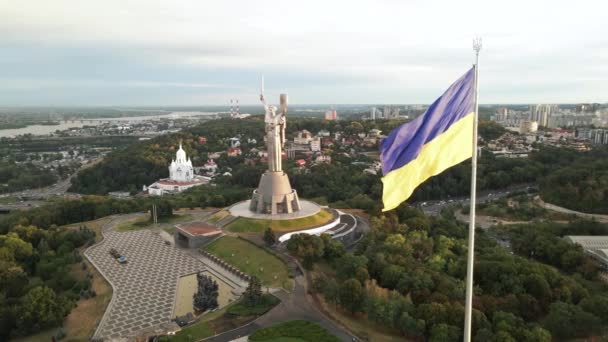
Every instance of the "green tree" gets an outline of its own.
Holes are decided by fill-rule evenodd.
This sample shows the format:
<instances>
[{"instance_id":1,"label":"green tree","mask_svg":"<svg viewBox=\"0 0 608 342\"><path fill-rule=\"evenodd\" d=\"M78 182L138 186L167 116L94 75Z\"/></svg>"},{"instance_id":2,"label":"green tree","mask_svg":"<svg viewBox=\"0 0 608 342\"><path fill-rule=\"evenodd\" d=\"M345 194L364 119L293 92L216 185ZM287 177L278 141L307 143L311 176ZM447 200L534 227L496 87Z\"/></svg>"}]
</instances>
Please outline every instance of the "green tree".
<instances>
[{"instance_id":1,"label":"green tree","mask_svg":"<svg viewBox=\"0 0 608 342\"><path fill-rule=\"evenodd\" d=\"M593 314L599 318L605 323L608 323L608 297L604 295L595 295L590 297L583 299L581 303L580 302L581 306L584 310Z\"/></svg>"},{"instance_id":2,"label":"green tree","mask_svg":"<svg viewBox=\"0 0 608 342\"><path fill-rule=\"evenodd\" d=\"M268 246L271 246L275 244L277 240L275 233L270 226L265 230L263 238L265 242Z\"/></svg>"},{"instance_id":3,"label":"green tree","mask_svg":"<svg viewBox=\"0 0 608 342\"><path fill-rule=\"evenodd\" d=\"M255 276L251 276L248 286L245 291L243 296L245 301L249 306L253 306L257 305L262 297L261 281Z\"/></svg>"},{"instance_id":4,"label":"green tree","mask_svg":"<svg viewBox=\"0 0 608 342\"><path fill-rule=\"evenodd\" d=\"M439 342L458 341L461 339L461 335L460 328L446 324L438 324L431 327L429 342Z\"/></svg>"},{"instance_id":5,"label":"green tree","mask_svg":"<svg viewBox=\"0 0 608 342\"><path fill-rule=\"evenodd\" d=\"M425 330L425 322L420 319L416 319L410 316L408 312L403 312L399 318L398 327L401 333L404 334L418 336L423 335Z\"/></svg>"},{"instance_id":6,"label":"green tree","mask_svg":"<svg viewBox=\"0 0 608 342\"><path fill-rule=\"evenodd\" d=\"M549 312L542 323L551 333L555 337L561 339L567 339L577 337L583 337L600 332L601 323L600 319L591 313L584 311L581 307L571 304L560 302L555 302L549 306Z\"/></svg>"},{"instance_id":7,"label":"green tree","mask_svg":"<svg viewBox=\"0 0 608 342\"><path fill-rule=\"evenodd\" d=\"M9 233L5 235L0 235L0 248L6 248L10 253L15 260L19 261L24 262L33 256L34 251L32 246L29 242L24 241L15 233Z\"/></svg>"},{"instance_id":8,"label":"green tree","mask_svg":"<svg viewBox=\"0 0 608 342\"><path fill-rule=\"evenodd\" d=\"M218 286L217 282L210 277L201 272L197 274L197 291L193 297L193 306L196 310L203 311L216 308L218 307L217 299L219 294L218 290Z\"/></svg>"},{"instance_id":9,"label":"green tree","mask_svg":"<svg viewBox=\"0 0 608 342\"><path fill-rule=\"evenodd\" d=\"M59 325L67 313L66 307L61 299L57 297L55 293L50 288L38 286L32 289L22 298L21 303L18 307L16 312L17 322L17 326L20 332L27 333Z\"/></svg>"},{"instance_id":10,"label":"green tree","mask_svg":"<svg viewBox=\"0 0 608 342\"><path fill-rule=\"evenodd\" d=\"M363 288L361 284L358 280L354 279L347 279L340 287L339 293L340 299L340 304L345 308L353 313L361 310L364 302L365 297L365 293Z\"/></svg>"},{"instance_id":11,"label":"green tree","mask_svg":"<svg viewBox=\"0 0 608 342\"><path fill-rule=\"evenodd\" d=\"M367 267L367 258L364 256L357 256L350 254L345 254L345 255L335 260L333 264L337 274L340 279L346 279L356 277L358 269Z\"/></svg>"}]
</instances>

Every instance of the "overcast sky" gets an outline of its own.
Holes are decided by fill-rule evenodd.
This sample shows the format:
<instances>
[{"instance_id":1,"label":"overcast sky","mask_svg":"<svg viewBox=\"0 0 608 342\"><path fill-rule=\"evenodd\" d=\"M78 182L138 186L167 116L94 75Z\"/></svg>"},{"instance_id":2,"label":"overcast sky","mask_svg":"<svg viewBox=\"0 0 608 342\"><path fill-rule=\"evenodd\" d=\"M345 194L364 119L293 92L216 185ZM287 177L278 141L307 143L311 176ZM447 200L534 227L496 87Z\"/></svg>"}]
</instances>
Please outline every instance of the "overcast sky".
<instances>
[{"instance_id":1,"label":"overcast sky","mask_svg":"<svg viewBox=\"0 0 608 342\"><path fill-rule=\"evenodd\" d=\"M246 104L257 103L260 75L265 74L267 96L273 100L280 91L288 92L292 103L340 104L347 103L430 103L470 67L474 59L470 40L479 34L483 39L480 66L480 102L485 103L535 103L608 102L608 1L530 0L432 1L384 0L362 1L308 0L304 1L156 0L0 0L0 105L202 105L225 104L233 97Z\"/></svg>"}]
</instances>

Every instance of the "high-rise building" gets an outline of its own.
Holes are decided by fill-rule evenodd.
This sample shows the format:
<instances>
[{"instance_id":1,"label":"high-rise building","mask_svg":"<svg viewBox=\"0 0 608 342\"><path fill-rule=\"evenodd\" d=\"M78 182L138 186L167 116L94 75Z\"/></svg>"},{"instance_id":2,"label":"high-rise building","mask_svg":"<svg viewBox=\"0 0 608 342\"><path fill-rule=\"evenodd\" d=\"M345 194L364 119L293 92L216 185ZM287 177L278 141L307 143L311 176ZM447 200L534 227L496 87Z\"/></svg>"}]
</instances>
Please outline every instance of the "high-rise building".
<instances>
[{"instance_id":1,"label":"high-rise building","mask_svg":"<svg viewBox=\"0 0 608 342\"><path fill-rule=\"evenodd\" d=\"M377 109L376 107L372 107L370 110L370 119L372 120L376 120Z\"/></svg>"},{"instance_id":2,"label":"high-rise building","mask_svg":"<svg viewBox=\"0 0 608 342\"><path fill-rule=\"evenodd\" d=\"M336 110L334 109L330 109L325 112L325 120L336 120L338 119L338 115Z\"/></svg>"},{"instance_id":3,"label":"high-rise building","mask_svg":"<svg viewBox=\"0 0 608 342\"><path fill-rule=\"evenodd\" d=\"M383 112L383 118L386 119L393 119L398 117L400 109L397 107L389 106L385 106Z\"/></svg>"},{"instance_id":4,"label":"high-rise building","mask_svg":"<svg viewBox=\"0 0 608 342\"><path fill-rule=\"evenodd\" d=\"M535 106L530 106L530 118L529 116L530 121L537 121L539 126L547 127L549 125L549 121L553 113L557 111L558 107L556 105L544 104L539 104Z\"/></svg>"},{"instance_id":5,"label":"high-rise building","mask_svg":"<svg viewBox=\"0 0 608 342\"><path fill-rule=\"evenodd\" d=\"M503 122L507 121L508 117L508 108L504 107L502 107L498 109L496 116L496 121L501 122Z\"/></svg>"}]
</instances>

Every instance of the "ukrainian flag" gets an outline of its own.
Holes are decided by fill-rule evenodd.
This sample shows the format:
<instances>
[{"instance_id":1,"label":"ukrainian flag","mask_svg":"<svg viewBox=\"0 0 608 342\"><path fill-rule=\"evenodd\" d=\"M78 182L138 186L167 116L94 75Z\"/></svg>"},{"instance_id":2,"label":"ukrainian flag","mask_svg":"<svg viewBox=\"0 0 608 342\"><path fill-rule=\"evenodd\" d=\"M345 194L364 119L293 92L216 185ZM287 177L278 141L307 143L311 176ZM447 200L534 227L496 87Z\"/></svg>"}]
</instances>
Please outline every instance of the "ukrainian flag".
<instances>
[{"instance_id":1,"label":"ukrainian flag","mask_svg":"<svg viewBox=\"0 0 608 342\"><path fill-rule=\"evenodd\" d=\"M381 157L383 172L383 194L384 212L393 209L410 197L416 187L429 178L442 172L448 168L472 157L475 91L475 66L449 87L446 92L433 103L425 113L413 120L398 127L381 143Z\"/></svg>"}]
</instances>

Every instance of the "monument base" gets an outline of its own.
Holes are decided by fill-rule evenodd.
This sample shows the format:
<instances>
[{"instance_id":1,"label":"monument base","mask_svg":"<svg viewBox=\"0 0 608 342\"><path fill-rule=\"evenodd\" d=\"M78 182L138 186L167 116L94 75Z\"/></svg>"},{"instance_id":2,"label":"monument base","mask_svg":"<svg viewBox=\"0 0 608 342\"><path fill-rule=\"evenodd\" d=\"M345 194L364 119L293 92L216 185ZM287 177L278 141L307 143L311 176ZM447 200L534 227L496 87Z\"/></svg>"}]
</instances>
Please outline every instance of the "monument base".
<instances>
[{"instance_id":1,"label":"monument base","mask_svg":"<svg viewBox=\"0 0 608 342\"><path fill-rule=\"evenodd\" d=\"M281 220L289 220L298 219L318 214L322 208L321 206L313 202L305 200L299 200L301 209L296 212L279 214L274 214L257 213L250 210L251 199L236 203L227 209L231 216L251 219L270 220L276 221Z\"/></svg>"},{"instance_id":2,"label":"monument base","mask_svg":"<svg viewBox=\"0 0 608 342\"><path fill-rule=\"evenodd\" d=\"M287 174L282 171L266 171L261 177L258 188L254 190L249 209L253 212L261 214L269 214L273 215L282 214L289 214L299 211L301 208L297 193L296 191L292 189Z\"/></svg>"}]
</instances>

